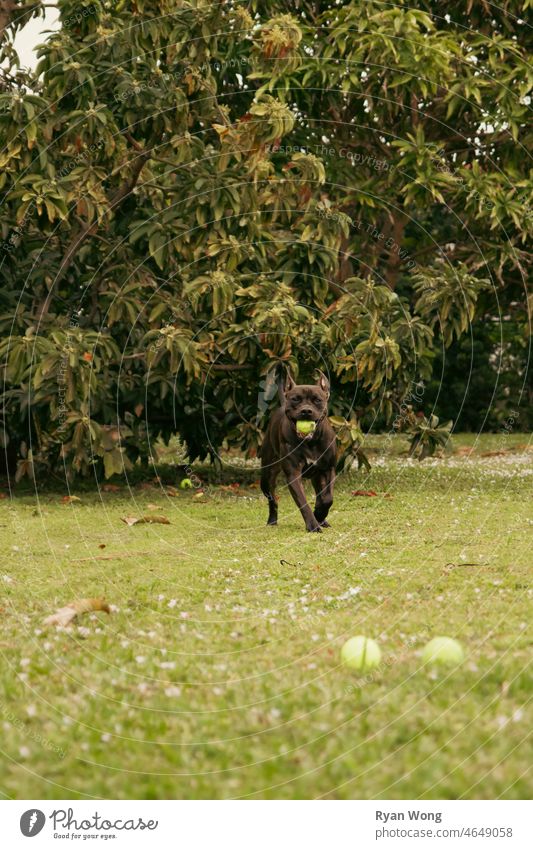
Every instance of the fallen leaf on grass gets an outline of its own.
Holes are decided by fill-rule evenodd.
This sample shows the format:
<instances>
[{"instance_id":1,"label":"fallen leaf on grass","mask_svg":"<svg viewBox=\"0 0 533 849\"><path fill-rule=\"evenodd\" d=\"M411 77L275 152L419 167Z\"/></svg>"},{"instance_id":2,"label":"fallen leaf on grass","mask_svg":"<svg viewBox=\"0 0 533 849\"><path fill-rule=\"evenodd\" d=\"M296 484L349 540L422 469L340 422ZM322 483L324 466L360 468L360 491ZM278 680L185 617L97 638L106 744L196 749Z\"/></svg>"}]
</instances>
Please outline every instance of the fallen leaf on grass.
<instances>
[{"instance_id":1,"label":"fallen leaf on grass","mask_svg":"<svg viewBox=\"0 0 533 849\"><path fill-rule=\"evenodd\" d=\"M376 497L377 495L376 491L370 490L354 490L356 491L352 491L351 495L353 496L357 496Z\"/></svg>"},{"instance_id":2,"label":"fallen leaf on grass","mask_svg":"<svg viewBox=\"0 0 533 849\"><path fill-rule=\"evenodd\" d=\"M170 521L167 517L154 515L152 516L148 516L142 517L141 521L147 523L153 523L169 525Z\"/></svg>"},{"instance_id":3,"label":"fallen leaf on grass","mask_svg":"<svg viewBox=\"0 0 533 849\"><path fill-rule=\"evenodd\" d=\"M491 451L487 451L481 452L479 456L482 457L491 457L504 456L508 454L509 453L508 451L500 450L493 450Z\"/></svg>"},{"instance_id":4,"label":"fallen leaf on grass","mask_svg":"<svg viewBox=\"0 0 533 849\"><path fill-rule=\"evenodd\" d=\"M103 492L117 492L121 491L122 487L118 485L114 484L108 484L104 484L101 488Z\"/></svg>"},{"instance_id":5,"label":"fallen leaf on grass","mask_svg":"<svg viewBox=\"0 0 533 849\"><path fill-rule=\"evenodd\" d=\"M102 549L106 548L106 544L102 543L97 546L101 549Z\"/></svg>"},{"instance_id":6,"label":"fallen leaf on grass","mask_svg":"<svg viewBox=\"0 0 533 849\"><path fill-rule=\"evenodd\" d=\"M77 496L73 495L66 495L61 498L61 503L65 504L76 503L81 503L81 498Z\"/></svg>"},{"instance_id":7,"label":"fallen leaf on grass","mask_svg":"<svg viewBox=\"0 0 533 849\"><path fill-rule=\"evenodd\" d=\"M223 486L224 485L219 486L219 489L225 492L231 493L234 497L248 498L251 496L247 491L240 488L240 484L231 484L233 485Z\"/></svg>"},{"instance_id":8,"label":"fallen leaf on grass","mask_svg":"<svg viewBox=\"0 0 533 849\"><path fill-rule=\"evenodd\" d=\"M443 568L444 572L449 573L455 568L464 567L481 567L482 564L466 562L462 563L458 563L448 562Z\"/></svg>"},{"instance_id":9,"label":"fallen leaf on grass","mask_svg":"<svg viewBox=\"0 0 533 849\"><path fill-rule=\"evenodd\" d=\"M145 523L151 524L152 523L163 524L167 525L171 523L167 518L163 516L159 516L151 515L152 516L134 517L122 517L121 520L129 526Z\"/></svg>"},{"instance_id":10,"label":"fallen leaf on grass","mask_svg":"<svg viewBox=\"0 0 533 849\"><path fill-rule=\"evenodd\" d=\"M85 598L73 602L66 606L57 610L55 613L45 619L43 623L44 625L64 627L68 625L78 616L82 614L97 611L103 611L109 614L110 610L109 605L105 602L104 598Z\"/></svg>"},{"instance_id":11,"label":"fallen leaf on grass","mask_svg":"<svg viewBox=\"0 0 533 849\"><path fill-rule=\"evenodd\" d=\"M175 487L171 486L167 486L166 490L166 494L171 497L179 497L179 495L178 491Z\"/></svg>"}]
</instances>

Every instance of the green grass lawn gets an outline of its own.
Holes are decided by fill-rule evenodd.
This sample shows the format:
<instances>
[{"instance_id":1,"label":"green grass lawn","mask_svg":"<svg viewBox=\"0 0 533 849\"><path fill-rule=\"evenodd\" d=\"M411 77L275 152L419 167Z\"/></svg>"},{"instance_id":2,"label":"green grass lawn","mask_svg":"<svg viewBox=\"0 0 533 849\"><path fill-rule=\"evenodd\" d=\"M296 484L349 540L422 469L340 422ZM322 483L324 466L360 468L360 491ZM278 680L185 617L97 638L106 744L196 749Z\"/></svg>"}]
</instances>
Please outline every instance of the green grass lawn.
<instances>
[{"instance_id":1,"label":"green grass lawn","mask_svg":"<svg viewBox=\"0 0 533 849\"><path fill-rule=\"evenodd\" d=\"M287 491L281 490L279 527L266 528L266 504L257 487L241 483L238 495L211 483L199 499L192 490L169 498L164 485L122 487L116 492L72 490L82 501L66 505L50 486L0 501L2 563L0 721L2 729L1 793L14 798L495 798L530 798L533 791L530 744L532 680L527 668L531 655L531 555L533 456L528 435L455 438L454 448L469 445L475 450L417 464L397 455L406 443L398 439L385 454L383 437L369 440L373 470L339 478L329 531L308 535ZM345 639L360 632L377 639L384 654L380 669L362 679L339 665L339 650ZM438 673L422 668L420 654L424 643L435 635L452 635L463 644L467 657L461 669ZM65 630L43 626L43 618L74 599L102 595L112 606L112 613L86 614ZM171 524L125 525L120 517L165 514ZM380 497L352 497L353 489L374 489ZM242 479L242 466L225 470L226 480Z\"/></svg>"}]
</instances>

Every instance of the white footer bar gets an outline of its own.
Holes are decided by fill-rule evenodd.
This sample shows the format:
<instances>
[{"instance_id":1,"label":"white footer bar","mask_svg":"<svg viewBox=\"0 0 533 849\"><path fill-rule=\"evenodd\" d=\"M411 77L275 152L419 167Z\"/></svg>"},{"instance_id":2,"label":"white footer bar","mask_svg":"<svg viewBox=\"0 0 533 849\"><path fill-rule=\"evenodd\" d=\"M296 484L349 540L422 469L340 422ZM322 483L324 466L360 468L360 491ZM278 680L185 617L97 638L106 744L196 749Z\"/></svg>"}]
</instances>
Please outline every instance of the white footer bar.
<instances>
[{"instance_id":1,"label":"white footer bar","mask_svg":"<svg viewBox=\"0 0 533 849\"><path fill-rule=\"evenodd\" d=\"M407 847L411 849L435 849L451 847L501 847L505 849L529 849L533 846L532 803L525 801L423 801L294 801L83 801L4 801L0 803L3 846L10 847L88 846L143 847L201 849L352 849Z\"/></svg>"}]
</instances>

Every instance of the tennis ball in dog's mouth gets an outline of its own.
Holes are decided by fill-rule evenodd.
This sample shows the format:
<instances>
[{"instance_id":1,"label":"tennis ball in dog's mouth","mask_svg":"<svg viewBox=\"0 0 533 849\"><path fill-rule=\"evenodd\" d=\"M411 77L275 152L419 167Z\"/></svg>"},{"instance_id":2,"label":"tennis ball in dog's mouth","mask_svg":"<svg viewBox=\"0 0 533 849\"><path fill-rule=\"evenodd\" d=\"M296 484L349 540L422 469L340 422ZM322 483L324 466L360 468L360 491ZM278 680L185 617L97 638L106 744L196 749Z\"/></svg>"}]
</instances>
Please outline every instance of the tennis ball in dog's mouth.
<instances>
[{"instance_id":1,"label":"tennis ball in dog's mouth","mask_svg":"<svg viewBox=\"0 0 533 849\"><path fill-rule=\"evenodd\" d=\"M296 428L298 433L304 434L308 434L312 433L315 429L316 425L314 421L300 420L296 424Z\"/></svg>"},{"instance_id":2,"label":"tennis ball in dog's mouth","mask_svg":"<svg viewBox=\"0 0 533 849\"><path fill-rule=\"evenodd\" d=\"M459 666L464 660L464 652L460 644L454 639L447 637L436 637L426 644L422 653L422 659L424 664L431 664L447 666Z\"/></svg>"},{"instance_id":3,"label":"tennis ball in dog's mouth","mask_svg":"<svg viewBox=\"0 0 533 849\"><path fill-rule=\"evenodd\" d=\"M372 669L378 666L381 661L381 651L376 641L361 635L350 638L346 641L342 647L341 652L341 660L344 665L351 669L359 671L364 671Z\"/></svg>"},{"instance_id":4,"label":"tennis ball in dog's mouth","mask_svg":"<svg viewBox=\"0 0 533 849\"><path fill-rule=\"evenodd\" d=\"M192 488L193 485L191 480L189 478L185 478L181 481L180 486L181 489L185 489Z\"/></svg>"}]
</instances>

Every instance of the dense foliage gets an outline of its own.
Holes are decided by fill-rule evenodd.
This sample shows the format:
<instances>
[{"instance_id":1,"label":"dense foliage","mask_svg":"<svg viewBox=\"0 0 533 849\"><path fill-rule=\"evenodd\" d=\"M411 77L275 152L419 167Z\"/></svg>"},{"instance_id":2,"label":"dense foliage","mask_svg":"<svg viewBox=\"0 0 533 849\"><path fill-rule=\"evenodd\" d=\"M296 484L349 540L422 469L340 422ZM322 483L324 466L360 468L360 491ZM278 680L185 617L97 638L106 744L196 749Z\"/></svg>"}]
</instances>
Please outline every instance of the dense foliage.
<instances>
[{"instance_id":1,"label":"dense foliage","mask_svg":"<svg viewBox=\"0 0 533 849\"><path fill-rule=\"evenodd\" d=\"M407 398L427 407L424 389L435 356L466 340L473 320L492 321L496 331L509 316L518 328L511 351L494 340L482 353L496 380L502 358L513 363L512 408L524 406L529 320L526 299L527 238L532 231L529 108L532 73L526 58L528 0L493 5L469 2L349 2L250 3L167 0L58 0L62 25L40 46L37 70L19 69L13 39L31 17L42 13L41 3L0 0L1 315L2 411L8 456L19 458L19 475L64 464L68 472L122 472L138 457L151 457L154 440L179 432L193 457L216 453L223 444L255 452L265 414L275 393L275 369L281 365L308 379L317 365L332 376L332 411L357 438L358 425L391 422Z\"/></svg>"}]
</instances>

